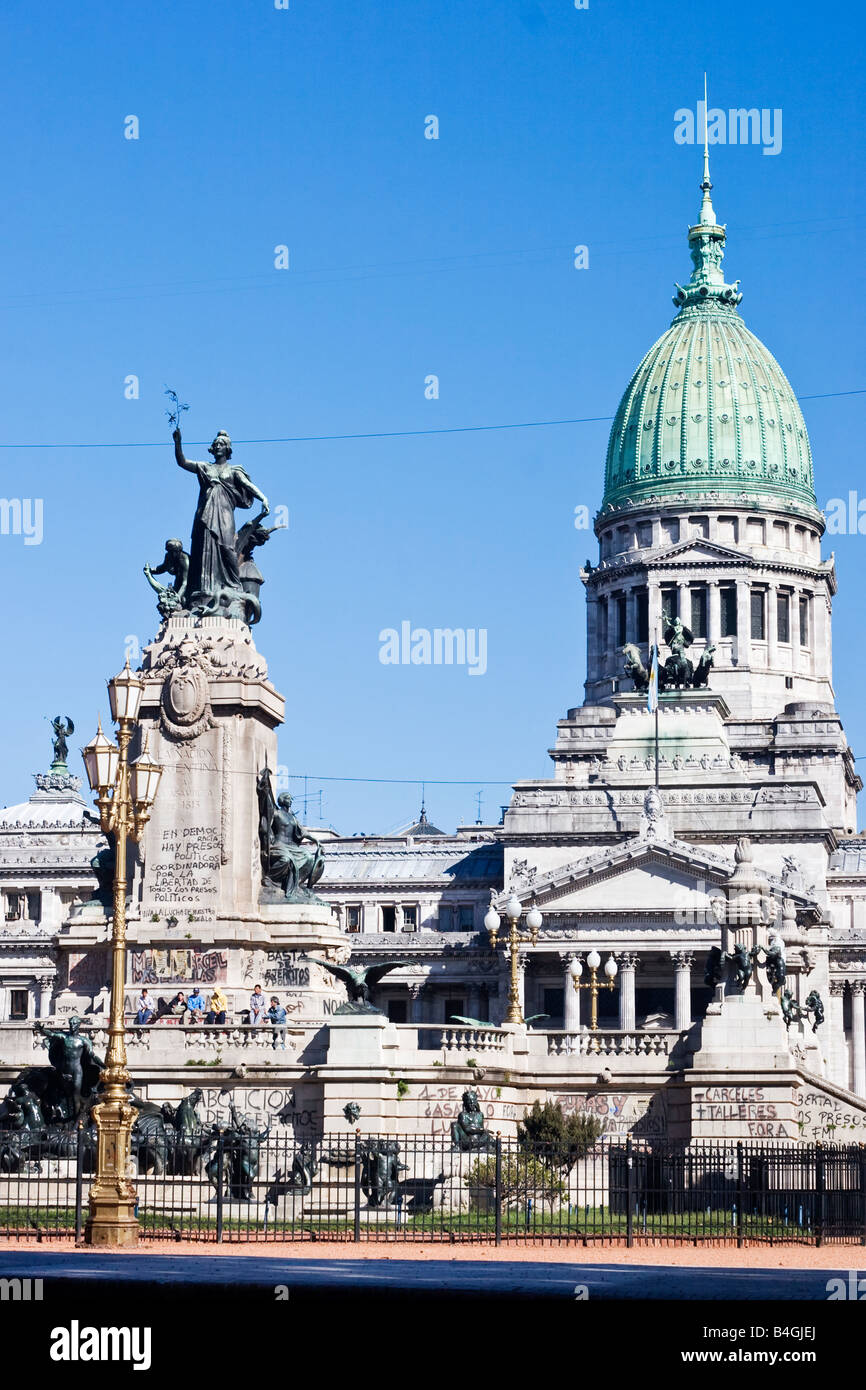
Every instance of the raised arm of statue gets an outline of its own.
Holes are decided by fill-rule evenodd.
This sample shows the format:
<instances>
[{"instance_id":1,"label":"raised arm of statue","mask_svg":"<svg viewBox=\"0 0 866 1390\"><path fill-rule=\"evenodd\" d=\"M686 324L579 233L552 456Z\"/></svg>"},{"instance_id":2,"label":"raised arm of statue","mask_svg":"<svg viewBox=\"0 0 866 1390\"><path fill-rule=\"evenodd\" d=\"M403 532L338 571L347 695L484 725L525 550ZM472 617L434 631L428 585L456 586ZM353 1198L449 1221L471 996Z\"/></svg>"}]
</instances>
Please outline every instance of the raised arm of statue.
<instances>
[{"instance_id":1,"label":"raised arm of statue","mask_svg":"<svg viewBox=\"0 0 866 1390\"><path fill-rule=\"evenodd\" d=\"M173 435L176 461L178 465L188 471L196 472L198 467L196 462L187 460L184 455L182 447L181 432L179 428L175 428Z\"/></svg>"}]
</instances>

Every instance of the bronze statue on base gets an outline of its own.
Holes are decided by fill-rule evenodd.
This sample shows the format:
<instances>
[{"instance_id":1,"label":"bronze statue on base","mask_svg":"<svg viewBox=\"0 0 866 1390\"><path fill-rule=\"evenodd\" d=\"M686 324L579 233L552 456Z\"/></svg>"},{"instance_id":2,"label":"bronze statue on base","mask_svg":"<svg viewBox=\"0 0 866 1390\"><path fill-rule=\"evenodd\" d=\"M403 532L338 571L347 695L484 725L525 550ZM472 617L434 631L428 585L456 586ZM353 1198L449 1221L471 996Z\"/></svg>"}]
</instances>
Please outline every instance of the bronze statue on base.
<instances>
[{"instance_id":1,"label":"bronze statue on base","mask_svg":"<svg viewBox=\"0 0 866 1390\"><path fill-rule=\"evenodd\" d=\"M324 872L324 857L319 841L302 826L292 811L292 797L284 792L274 801L270 770L265 766L257 776L260 851L262 870L262 901L322 902L312 891Z\"/></svg>"}]
</instances>

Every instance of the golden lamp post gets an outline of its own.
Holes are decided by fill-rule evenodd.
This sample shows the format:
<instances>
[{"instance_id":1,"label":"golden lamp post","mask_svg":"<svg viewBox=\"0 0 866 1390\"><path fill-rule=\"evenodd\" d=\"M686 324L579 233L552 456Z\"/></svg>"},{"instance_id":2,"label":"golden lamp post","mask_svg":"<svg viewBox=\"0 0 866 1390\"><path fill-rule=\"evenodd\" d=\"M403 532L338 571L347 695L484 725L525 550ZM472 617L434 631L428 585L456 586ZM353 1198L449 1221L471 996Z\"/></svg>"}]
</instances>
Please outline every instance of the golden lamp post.
<instances>
[{"instance_id":1,"label":"golden lamp post","mask_svg":"<svg viewBox=\"0 0 866 1390\"><path fill-rule=\"evenodd\" d=\"M614 989L617 972L617 964L611 953L604 967L604 973L607 977L606 981L598 983L598 970L601 964L600 954L594 949L587 956L587 962L590 972L590 981L580 984L580 976L582 972L582 966L579 960L572 961L569 970L575 991L579 993L582 988L590 990L591 1008L590 1031L594 1032L598 1031L598 993L600 989Z\"/></svg>"},{"instance_id":2,"label":"golden lamp post","mask_svg":"<svg viewBox=\"0 0 866 1390\"><path fill-rule=\"evenodd\" d=\"M145 682L130 669L128 658L124 670L108 683L112 719L117 725L117 746L110 742L99 725L97 734L82 752L88 781L97 798L102 830L115 839L115 863L113 888L111 999L108 1046L99 1099L92 1109L97 1131L96 1174L89 1193L89 1214L85 1229L85 1243L102 1246L130 1246L138 1243L139 1226L135 1215L136 1193L129 1175L131 1136L135 1113L127 1094L128 1075L124 1015L126 939L127 841L138 841L147 822L157 791L162 769L147 759L146 749L131 763L127 755L137 720Z\"/></svg>"},{"instance_id":3,"label":"golden lamp post","mask_svg":"<svg viewBox=\"0 0 866 1390\"><path fill-rule=\"evenodd\" d=\"M509 932L503 943L510 954L510 973L509 1004L506 1020L509 1024L524 1024L524 1019L520 1004L520 995L518 979L518 961L520 946L529 944L536 945L539 931L542 924L542 914L534 903L526 918L529 934L521 934L517 928L523 907L516 895L512 894L505 905L505 915L510 922ZM484 919L484 924L488 932L491 949L497 948L500 925L500 917L491 900L491 905Z\"/></svg>"}]
</instances>

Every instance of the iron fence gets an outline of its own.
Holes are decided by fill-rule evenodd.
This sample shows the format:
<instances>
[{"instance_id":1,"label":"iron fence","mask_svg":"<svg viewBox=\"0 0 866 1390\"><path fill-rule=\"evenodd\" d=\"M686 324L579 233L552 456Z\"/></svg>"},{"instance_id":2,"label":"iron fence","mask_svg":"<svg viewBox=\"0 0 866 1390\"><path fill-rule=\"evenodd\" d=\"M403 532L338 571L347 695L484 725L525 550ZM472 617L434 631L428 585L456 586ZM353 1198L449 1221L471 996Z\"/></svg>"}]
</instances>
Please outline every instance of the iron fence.
<instances>
[{"instance_id":1,"label":"iron fence","mask_svg":"<svg viewBox=\"0 0 866 1390\"><path fill-rule=\"evenodd\" d=\"M604 1139L580 1156L513 1139L489 1136L486 1147L469 1153L454 1149L449 1136L330 1134L299 1140L289 1131L260 1138L252 1131L204 1131L182 1137L173 1133L136 1145L134 1181L142 1237L194 1241L506 1241L537 1240L636 1244L649 1241L732 1242L866 1243L866 1147L751 1143L669 1145L652 1140ZM0 1133L0 1236L81 1239L94 1160L93 1137L86 1132Z\"/></svg>"}]
</instances>

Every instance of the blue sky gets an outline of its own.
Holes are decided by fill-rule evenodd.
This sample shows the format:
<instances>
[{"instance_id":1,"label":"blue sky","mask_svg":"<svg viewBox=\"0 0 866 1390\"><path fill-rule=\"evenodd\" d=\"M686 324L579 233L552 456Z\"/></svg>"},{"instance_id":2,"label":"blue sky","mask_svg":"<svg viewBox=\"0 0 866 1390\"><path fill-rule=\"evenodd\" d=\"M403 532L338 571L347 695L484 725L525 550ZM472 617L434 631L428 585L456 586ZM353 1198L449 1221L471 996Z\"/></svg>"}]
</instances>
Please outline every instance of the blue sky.
<instances>
[{"instance_id":1,"label":"blue sky","mask_svg":"<svg viewBox=\"0 0 866 1390\"><path fill-rule=\"evenodd\" d=\"M725 271L742 282L744 321L770 346L801 396L863 389L862 18L857 7L733 2L724 7L561 0L375 0L291 0L287 11L261 0L35 7L29 0L6 0L2 18L3 215L0 462L4 496L44 499L43 543L0 535L5 671L0 700L5 739L0 801L24 800L51 751L44 716L67 711L86 742L130 633L147 642L158 622L140 567L160 560L165 537L190 532L196 484L174 465L164 412L166 382L191 404L184 431L191 444L226 428L236 440L380 433L611 415L636 362L673 317L672 286L690 273L685 233L699 206L700 151L674 143L674 111L697 102L708 66L711 106L782 109L782 152L766 157L759 146L718 146L711 155L715 206L729 233ZM255 637L289 706L279 759L324 794L324 817L344 832L387 830L414 817L425 778L429 815L444 828L473 818L482 781L485 816L496 816L512 779L547 774L556 718L583 699L584 608L577 570L596 542L573 527L574 506L600 502L607 422L528 429L236 446L234 455L291 523L262 553L264 615ZM836 693L851 743L866 754L859 659L866 537L834 536L841 588L834 609ZM864 497L862 395L805 401L821 504L859 486ZM487 629L487 672L380 664L379 630L412 625ZM323 781L323 777L414 779L414 786ZM572 267L575 244L589 246L589 269ZM273 268L278 244L289 246L290 269ZM139 376L140 399L124 399L127 375ZM139 117L139 140L124 139L126 116ZM439 140L423 138L428 115L439 117ZM424 399L428 375L439 376L439 399Z\"/></svg>"}]
</instances>

